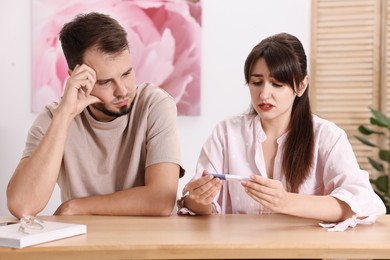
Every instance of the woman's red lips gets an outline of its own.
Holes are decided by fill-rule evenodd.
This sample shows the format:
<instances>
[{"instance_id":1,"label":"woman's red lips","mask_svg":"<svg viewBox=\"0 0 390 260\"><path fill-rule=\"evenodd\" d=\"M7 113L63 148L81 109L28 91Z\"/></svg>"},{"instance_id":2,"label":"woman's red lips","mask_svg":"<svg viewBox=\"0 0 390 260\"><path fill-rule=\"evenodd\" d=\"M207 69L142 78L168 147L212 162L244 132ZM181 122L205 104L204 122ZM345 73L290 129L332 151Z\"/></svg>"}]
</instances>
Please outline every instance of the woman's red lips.
<instances>
[{"instance_id":1,"label":"woman's red lips","mask_svg":"<svg viewBox=\"0 0 390 260\"><path fill-rule=\"evenodd\" d=\"M273 107L273 105L267 103L263 103L259 105L259 108L264 111L268 111L272 109Z\"/></svg>"}]
</instances>

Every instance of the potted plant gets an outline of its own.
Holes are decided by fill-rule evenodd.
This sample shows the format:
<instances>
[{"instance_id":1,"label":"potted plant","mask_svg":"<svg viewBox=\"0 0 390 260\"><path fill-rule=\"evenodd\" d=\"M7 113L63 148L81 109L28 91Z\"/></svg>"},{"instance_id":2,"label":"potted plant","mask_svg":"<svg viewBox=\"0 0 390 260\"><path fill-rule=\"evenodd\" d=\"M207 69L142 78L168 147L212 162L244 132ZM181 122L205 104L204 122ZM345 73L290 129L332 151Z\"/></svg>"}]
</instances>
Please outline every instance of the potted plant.
<instances>
[{"instance_id":1,"label":"potted plant","mask_svg":"<svg viewBox=\"0 0 390 260\"><path fill-rule=\"evenodd\" d=\"M362 125L358 126L358 130L363 136L355 136L359 141L365 145L369 146L378 151L378 158L373 158L369 156L367 158L370 164L378 173L374 176L370 175L370 181L375 191L380 197L383 201L386 207L387 214L390 214L390 194L389 190L390 160L390 118L385 115L377 110L370 108L371 113L370 122L371 126L369 127ZM372 135L376 135L379 141L376 144L368 140L367 137Z\"/></svg>"}]
</instances>

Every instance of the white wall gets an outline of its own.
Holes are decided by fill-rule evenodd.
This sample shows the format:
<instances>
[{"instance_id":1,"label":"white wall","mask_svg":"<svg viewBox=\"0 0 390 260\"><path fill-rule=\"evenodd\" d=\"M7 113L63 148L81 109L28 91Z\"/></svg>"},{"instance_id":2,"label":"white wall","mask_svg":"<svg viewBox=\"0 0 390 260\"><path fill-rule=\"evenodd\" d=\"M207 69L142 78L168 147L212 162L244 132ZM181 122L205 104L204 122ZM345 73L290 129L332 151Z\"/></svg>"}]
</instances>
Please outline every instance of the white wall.
<instances>
[{"instance_id":1,"label":"white wall","mask_svg":"<svg viewBox=\"0 0 390 260\"><path fill-rule=\"evenodd\" d=\"M244 60L252 47L265 37L284 31L296 35L302 42L308 55L310 54L310 0L202 0L203 4L202 69L202 115L198 117L179 117L178 124L181 139L183 162L186 169L186 176L180 180L179 192L193 175L198 154L203 143L210 133L216 123L228 116L243 112L249 107L249 96L247 88L244 84L243 69ZM30 41L31 18L30 1L26 0L14 0L12 1L0 1L0 80L1 94L0 109L1 113L0 130L0 215L9 215L6 204L6 186L20 158L28 130L37 114L30 113L30 56L31 52ZM58 189L56 189L48 205L41 214L52 214L60 202Z\"/></svg>"}]
</instances>

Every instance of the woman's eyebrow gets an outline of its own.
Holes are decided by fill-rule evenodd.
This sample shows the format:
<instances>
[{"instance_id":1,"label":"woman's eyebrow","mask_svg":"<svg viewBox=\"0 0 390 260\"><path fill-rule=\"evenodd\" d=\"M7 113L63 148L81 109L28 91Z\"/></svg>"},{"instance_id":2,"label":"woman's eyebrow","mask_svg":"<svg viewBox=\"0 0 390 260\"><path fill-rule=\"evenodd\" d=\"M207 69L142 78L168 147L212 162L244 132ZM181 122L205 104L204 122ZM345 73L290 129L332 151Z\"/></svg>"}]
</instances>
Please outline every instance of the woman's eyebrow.
<instances>
[{"instance_id":1,"label":"woman's eyebrow","mask_svg":"<svg viewBox=\"0 0 390 260\"><path fill-rule=\"evenodd\" d=\"M253 73L249 76L254 77L263 77L263 74L259 73Z\"/></svg>"}]
</instances>

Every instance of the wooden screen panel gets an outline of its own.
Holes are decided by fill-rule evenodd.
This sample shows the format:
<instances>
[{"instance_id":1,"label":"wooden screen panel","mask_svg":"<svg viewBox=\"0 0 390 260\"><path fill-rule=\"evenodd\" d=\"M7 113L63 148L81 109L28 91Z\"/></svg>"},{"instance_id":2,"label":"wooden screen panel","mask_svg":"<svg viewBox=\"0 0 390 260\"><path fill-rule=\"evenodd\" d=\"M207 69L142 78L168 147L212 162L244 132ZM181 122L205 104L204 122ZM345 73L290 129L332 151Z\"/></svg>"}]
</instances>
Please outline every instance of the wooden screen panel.
<instances>
[{"instance_id":1,"label":"wooden screen panel","mask_svg":"<svg viewBox=\"0 0 390 260\"><path fill-rule=\"evenodd\" d=\"M346 131L362 168L371 170L366 157L372 154L372 149L358 142L354 136L358 134L357 127L361 124L369 123L370 112L368 107L378 108L379 102L380 79L381 31L381 0L313 0L312 5L312 24L311 83L311 97L314 113L335 123Z\"/></svg>"},{"instance_id":2,"label":"wooden screen panel","mask_svg":"<svg viewBox=\"0 0 390 260\"><path fill-rule=\"evenodd\" d=\"M382 61L381 86L383 86L381 93L381 100L380 98L382 112L384 110L389 117L390 115L390 81L389 83L390 77L390 0L385 0L383 4L382 35L382 42L383 46L382 49L383 55L381 55Z\"/></svg>"}]
</instances>

